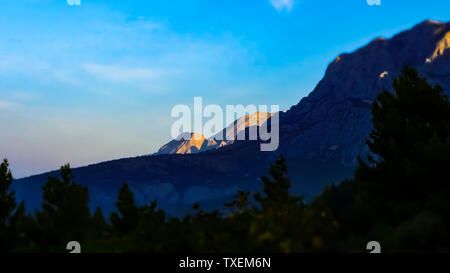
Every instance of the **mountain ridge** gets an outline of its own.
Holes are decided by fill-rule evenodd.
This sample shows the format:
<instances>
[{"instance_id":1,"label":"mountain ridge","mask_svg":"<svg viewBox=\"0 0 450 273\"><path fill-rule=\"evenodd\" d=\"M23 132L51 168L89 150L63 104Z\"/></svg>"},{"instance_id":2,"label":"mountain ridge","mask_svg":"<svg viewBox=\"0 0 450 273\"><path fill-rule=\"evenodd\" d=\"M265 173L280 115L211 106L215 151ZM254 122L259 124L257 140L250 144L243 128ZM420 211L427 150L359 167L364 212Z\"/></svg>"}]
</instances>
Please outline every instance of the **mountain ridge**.
<instances>
[{"instance_id":1,"label":"mountain ridge","mask_svg":"<svg viewBox=\"0 0 450 273\"><path fill-rule=\"evenodd\" d=\"M179 135L179 136L162 146L154 155L169 154L188 154L204 152L209 150L218 149L231 144L238 140L245 140L248 136L248 132L255 127L257 135L259 126L265 123L272 113L262 112L257 112L248 114L237 119L218 133L208 139L202 134L191 132L186 132Z\"/></svg>"},{"instance_id":2,"label":"mountain ridge","mask_svg":"<svg viewBox=\"0 0 450 273\"><path fill-rule=\"evenodd\" d=\"M372 127L370 113L372 104L379 92L384 89L391 90L392 79L399 74L406 64L415 68L432 83L442 85L447 92L450 88L450 52L442 49L443 54L434 63L427 62L428 57L432 56L439 43L450 31L450 23L441 23L426 20L410 29L395 35L389 39L376 39L353 52L341 54L327 67L325 75L315 88L307 97L303 98L287 112L287 117L281 124L288 125L300 125L304 128L293 128L298 133L299 129L303 132L288 141L283 141L284 151L292 157L299 156L305 158L316 156L328 158L337 157L346 165L355 165L357 157L366 155L368 151L365 141ZM284 130L289 131L289 127Z\"/></svg>"}]
</instances>

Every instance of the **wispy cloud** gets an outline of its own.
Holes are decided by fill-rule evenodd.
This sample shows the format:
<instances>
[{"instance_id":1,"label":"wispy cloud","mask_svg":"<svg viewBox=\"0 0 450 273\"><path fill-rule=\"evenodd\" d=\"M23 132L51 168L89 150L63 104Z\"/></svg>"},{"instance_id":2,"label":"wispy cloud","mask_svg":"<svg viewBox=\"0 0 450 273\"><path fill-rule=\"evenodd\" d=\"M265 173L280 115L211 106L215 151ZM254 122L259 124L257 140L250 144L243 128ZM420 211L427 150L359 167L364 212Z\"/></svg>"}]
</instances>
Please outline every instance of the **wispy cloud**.
<instances>
[{"instance_id":1,"label":"wispy cloud","mask_svg":"<svg viewBox=\"0 0 450 273\"><path fill-rule=\"evenodd\" d=\"M0 101L0 110L5 109L11 109L16 107L20 105L19 104L7 101Z\"/></svg>"},{"instance_id":2,"label":"wispy cloud","mask_svg":"<svg viewBox=\"0 0 450 273\"><path fill-rule=\"evenodd\" d=\"M282 11L284 10L288 11L288 12L292 10L294 4L294 0L270 0L270 2L274 8L278 11Z\"/></svg>"},{"instance_id":3,"label":"wispy cloud","mask_svg":"<svg viewBox=\"0 0 450 273\"><path fill-rule=\"evenodd\" d=\"M84 67L87 72L92 75L98 79L113 82L123 82L145 80L153 79L161 76L165 74L165 71L158 69L146 68L132 67L128 67L117 65L88 64L87 63Z\"/></svg>"},{"instance_id":4,"label":"wispy cloud","mask_svg":"<svg viewBox=\"0 0 450 273\"><path fill-rule=\"evenodd\" d=\"M95 28L101 30L114 31L118 31L133 32L141 30L142 31L149 31L164 30L166 25L162 22L155 21L144 17L140 15L137 19L124 22L120 23L112 23L101 25L94 26Z\"/></svg>"}]
</instances>

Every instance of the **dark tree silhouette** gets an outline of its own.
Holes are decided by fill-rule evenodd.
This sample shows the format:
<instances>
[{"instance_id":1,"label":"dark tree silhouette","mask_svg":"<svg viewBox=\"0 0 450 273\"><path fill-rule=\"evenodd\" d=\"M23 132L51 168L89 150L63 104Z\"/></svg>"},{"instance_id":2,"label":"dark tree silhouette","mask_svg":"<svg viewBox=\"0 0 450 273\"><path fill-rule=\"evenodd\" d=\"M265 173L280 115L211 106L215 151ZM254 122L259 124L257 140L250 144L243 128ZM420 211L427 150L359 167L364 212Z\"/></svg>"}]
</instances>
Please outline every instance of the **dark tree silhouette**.
<instances>
[{"instance_id":1,"label":"dark tree silhouette","mask_svg":"<svg viewBox=\"0 0 450 273\"><path fill-rule=\"evenodd\" d=\"M116 206L120 214L120 215L114 212L111 215L110 219L113 226L114 231L121 235L122 235L133 230L137 227L139 219L139 210L135 203L134 197L133 193L129 189L127 183L124 183L120 189L118 195L118 200Z\"/></svg>"},{"instance_id":2,"label":"dark tree silhouette","mask_svg":"<svg viewBox=\"0 0 450 273\"><path fill-rule=\"evenodd\" d=\"M261 204L263 209L267 209L280 210L293 206L301 205L303 202L303 198L299 197L295 197L290 194L289 190L291 186L291 182L287 176L287 170L286 161L284 157L281 155L270 168L270 174L273 180L267 177L263 176L260 178L263 183L263 187L264 197L257 193L254 198Z\"/></svg>"},{"instance_id":3,"label":"dark tree silhouette","mask_svg":"<svg viewBox=\"0 0 450 273\"><path fill-rule=\"evenodd\" d=\"M19 220L24 214L25 209L23 201L17 209L17 205L14 190L11 190L10 188L13 181L13 177L9 167L8 161L5 158L0 165L0 252L5 252L10 251L13 246L14 241L17 240L17 236L18 234L17 229Z\"/></svg>"},{"instance_id":4,"label":"dark tree silhouette","mask_svg":"<svg viewBox=\"0 0 450 273\"><path fill-rule=\"evenodd\" d=\"M42 212L37 212L37 223L43 234L36 234L37 240L41 246L45 246L56 249L63 250L66 243L70 241L78 241L82 242L84 238L90 222L89 198L88 189L75 182L74 177L69 164L60 167L61 179L52 177L48 177L47 183L43 187L43 197Z\"/></svg>"},{"instance_id":5,"label":"dark tree silhouette","mask_svg":"<svg viewBox=\"0 0 450 273\"><path fill-rule=\"evenodd\" d=\"M383 232L389 234L386 229L394 227L399 234L395 235L397 241L393 247L408 246L413 249L432 249L432 245L436 243L436 234L441 234L443 242L448 236L442 233L441 227L449 224L449 207L450 185L448 175L448 163L450 159L450 105L447 97L440 86L432 86L412 68L405 67L404 71L393 83L394 92L383 91L378 97L373 106L372 112L373 128L367 143L372 153L367 163L359 159L359 166L355 172L355 179L357 188L355 214L357 230L363 231L377 223L384 223ZM419 238L423 239L428 236L428 243L418 242ZM404 235L405 240L399 239ZM423 224L428 221L429 225Z\"/></svg>"}]
</instances>

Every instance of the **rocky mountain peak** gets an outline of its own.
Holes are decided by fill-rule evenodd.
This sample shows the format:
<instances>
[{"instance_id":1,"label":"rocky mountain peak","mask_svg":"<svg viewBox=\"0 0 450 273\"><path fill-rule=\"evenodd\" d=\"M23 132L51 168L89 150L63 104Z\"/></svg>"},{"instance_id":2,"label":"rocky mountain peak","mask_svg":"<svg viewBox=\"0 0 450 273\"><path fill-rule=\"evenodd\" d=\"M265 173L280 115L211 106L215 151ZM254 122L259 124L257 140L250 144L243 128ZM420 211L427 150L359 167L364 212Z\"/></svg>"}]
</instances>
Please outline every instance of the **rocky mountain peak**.
<instances>
[{"instance_id":1,"label":"rocky mountain peak","mask_svg":"<svg viewBox=\"0 0 450 273\"><path fill-rule=\"evenodd\" d=\"M371 106L376 97L383 89L391 90L392 79L399 75L405 65L414 67L433 84L440 84L447 92L450 88L450 23L445 23L427 20L406 31L400 33L389 39L379 38L373 40L365 46L351 53L340 54L334 61L329 64L324 77L310 94L290 109L282 122L281 134L287 135L281 145L286 153L293 157L308 158L314 157L325 158L337 157L345 164L354 164L358 156L366 154L368 150L365 142L371 129Z\"/></svg>"},{"instance_id":2,"label":"rocky mountain peak","mask_svg":"<svg viewBox=\"0 0 450 273\"><path fill-rule=\"evenodd\" d=\"M183 133L173 140L161 147L156 154L189 154L202 152L223 147L233 143L237 140L246 140L246 135L251 127L257 127L267 121L272 114L265 112L255 112L239 118L232 123L217 134L208 139L207 140L203 134L191 133Z\"/></svg>"}]
</instances>

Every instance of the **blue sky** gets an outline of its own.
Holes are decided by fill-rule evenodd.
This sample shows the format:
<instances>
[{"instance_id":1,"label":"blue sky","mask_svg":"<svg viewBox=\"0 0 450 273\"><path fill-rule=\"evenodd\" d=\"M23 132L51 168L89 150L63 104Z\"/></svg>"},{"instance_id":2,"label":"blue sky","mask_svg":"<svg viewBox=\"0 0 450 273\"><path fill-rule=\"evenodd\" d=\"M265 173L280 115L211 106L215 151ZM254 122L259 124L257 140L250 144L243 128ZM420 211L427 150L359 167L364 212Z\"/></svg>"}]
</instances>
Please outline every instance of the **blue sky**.
<instances>
[{"instance_id":1,"label":"blue sky","mask_svg":"<svg viewBox=\"0 0 450 273\"><path fill-rule=\"evenodd\" d=\"M382 6L369 6L365 0L198 0L143 1L81 0L80 6L69 6L65 0L0 0L0 156L9 158L16 178L57 168L68 161L75 167L111 159L152 153L170 139L170 127L174 120L170 116L171 108L178 103L193 105L193 96L202 96L205 104L279 104L281 109L288 109L311 91L323 75L328 63L341 53L353 51L378 36L388 37L426 19L450 21L450 0L382 0Z\"/></svg>"}]
</instances>

